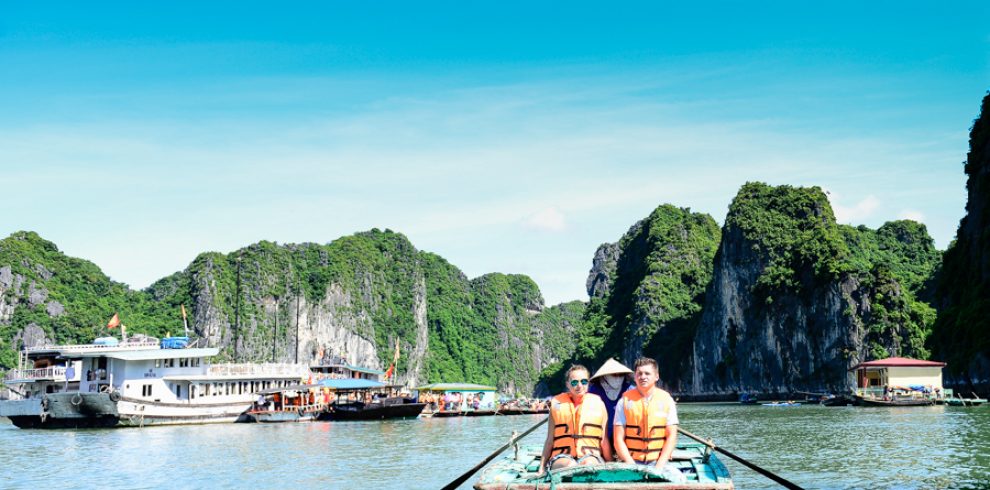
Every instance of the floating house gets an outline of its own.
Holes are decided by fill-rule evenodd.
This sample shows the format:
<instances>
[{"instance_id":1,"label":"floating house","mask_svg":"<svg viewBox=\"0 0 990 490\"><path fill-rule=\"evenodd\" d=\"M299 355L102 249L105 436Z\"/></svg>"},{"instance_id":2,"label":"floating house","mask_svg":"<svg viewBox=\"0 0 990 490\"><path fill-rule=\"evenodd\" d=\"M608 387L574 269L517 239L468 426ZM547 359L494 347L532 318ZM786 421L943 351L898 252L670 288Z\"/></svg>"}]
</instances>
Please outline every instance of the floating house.
<instances>
[{"instance_id":1,"label":"floating house","mask_svg":"<svg viewBox=\"0 0 990 490\"><path fill-rule=\"evenodd\" d=\"M922 398L932 400L944 396L942 370L947 364L943 362L929 361L898 357L862 362L849 370L856 372L856 396L867 399L894 399L901 397Z\"/></svg>"}]
</instances>

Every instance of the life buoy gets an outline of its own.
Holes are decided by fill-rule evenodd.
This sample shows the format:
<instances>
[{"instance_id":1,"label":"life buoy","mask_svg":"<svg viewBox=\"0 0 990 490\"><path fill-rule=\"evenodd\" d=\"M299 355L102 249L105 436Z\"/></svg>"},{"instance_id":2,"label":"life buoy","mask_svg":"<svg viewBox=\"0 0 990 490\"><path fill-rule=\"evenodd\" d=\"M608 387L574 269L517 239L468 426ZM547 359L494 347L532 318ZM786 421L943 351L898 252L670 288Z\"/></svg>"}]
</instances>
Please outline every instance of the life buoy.
<instances>
[{"instance_id":1,"label":"life buoy","mask_svg":"<svg viewBox=\"0 0 990 490\"><path fill-rule=\"evenodd\" d=\"M122 396L120 392L118 391L111 391L109 395L110 400L114 402L118 402L121 400Z\"/></svg>"},{"instance_id":2,"label":"life buoy","mask_svg":"<svg viewBox=\"0 0 990 490\"><path fill-rule=\"evenodd\" d=\"M83 399L80 393L75 393L71 399L70 400L71 404L75 406L79 406L82 402Z\"/></svg>"},{"instance_id":3,"label":"life buoy","mask_svg":"<svg viewBox=\"0 0 990 490\"><path fill-rule=\"evenodd\" d=\"M104 385L100 387L100 392L103 393L108 393L113 389L108 385Z\"/></svg>"}]
</instances>

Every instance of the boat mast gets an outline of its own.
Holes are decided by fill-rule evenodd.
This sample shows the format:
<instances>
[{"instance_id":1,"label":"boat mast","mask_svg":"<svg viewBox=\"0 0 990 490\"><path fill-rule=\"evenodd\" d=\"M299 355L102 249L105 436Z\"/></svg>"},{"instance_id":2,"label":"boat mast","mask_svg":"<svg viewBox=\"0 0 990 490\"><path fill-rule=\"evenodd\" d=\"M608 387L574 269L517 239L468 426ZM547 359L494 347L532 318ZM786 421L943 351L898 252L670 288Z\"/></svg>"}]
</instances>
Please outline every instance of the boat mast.
<instances>
[{"instance_id":1,"label":"boat mast","mask_svg":"<svg viewBox=\"0 0 990 490\"><path fill-rule=\"evenodd\" d=\"M272 359L272 363L275 363L276 355L277 330L278 324L278 314L279 298L277 295L274 297L275 301L275 313L273 333Z\"/></svg>"}]
</instances>

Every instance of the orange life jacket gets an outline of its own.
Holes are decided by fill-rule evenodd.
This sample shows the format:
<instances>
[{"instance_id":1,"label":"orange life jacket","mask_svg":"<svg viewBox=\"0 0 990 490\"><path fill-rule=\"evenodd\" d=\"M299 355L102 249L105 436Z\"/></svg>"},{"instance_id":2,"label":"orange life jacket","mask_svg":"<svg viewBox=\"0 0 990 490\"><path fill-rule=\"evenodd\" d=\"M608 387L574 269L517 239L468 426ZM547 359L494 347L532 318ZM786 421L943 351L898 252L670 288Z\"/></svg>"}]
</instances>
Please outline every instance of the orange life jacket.
<instances>
[{"instance_id":1,"label":"orange life jacket","mask_svg":"<svg viewBox=\"0 0 990 490\"><path fill-rule=\"evenodd\" d=\"M608 418L604 404L598 396L593 394L585 394L580 404L575 406L568 392L555 396L550 408L551 422L553 426L553 447L551 455L568 454L575 458L579 458L589 454L601 455L601 443Z\"/></svg>"},{"instance_id":2,"label":"orange life jacket","mask_svg":"<svg viewBox=\"0 0 990 490\"><path fill-rule=\"evenodd\" d=\"M673 404L673 400L667 392L656 388L648 403L636 388L632 388L623 394L623 405L626 424L624 430L624 440L632 458L640 462L649 462L658 460L667 436L667 415L669 407Z\"/></svg>"}]
</instances>

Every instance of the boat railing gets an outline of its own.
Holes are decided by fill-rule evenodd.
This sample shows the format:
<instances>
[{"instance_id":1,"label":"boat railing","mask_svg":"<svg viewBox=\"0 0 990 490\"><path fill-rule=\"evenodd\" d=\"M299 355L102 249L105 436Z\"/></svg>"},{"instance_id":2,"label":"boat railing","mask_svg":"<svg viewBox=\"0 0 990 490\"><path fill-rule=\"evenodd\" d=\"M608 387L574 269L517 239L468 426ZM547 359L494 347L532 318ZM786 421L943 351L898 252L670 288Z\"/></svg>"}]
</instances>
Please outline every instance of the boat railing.
<instances>
[{"instance_id":1,"label":"boat railing","mask_svg":"<svg viewBox=\"0 0 990 490\"><path fill-rule=\"evenodd\" d=\"M126 342L115 345L87 344L69 344L65 345L47 344L26 348L26 352L55 350L66 351L85 351L104 350L109 351L157 349L159 346L159 341L135 341L131 342Z\"/></svg>"},{"instance_id":2,"label":"boat railing","mask_svg":"<svg viewBox=\"0 0 990 490\"><path fill-rule=\"evenodd\" d=\"M51 366L42 368L12 370L8 371L5 377L5 381L24 380L36 381L39 380L66 381L66 367L62 366Z\"/></svg>"},{"instance_id":3,"label":"boat railing","mask_svg":"<svg viewBox=\"0 0 990 490\"><path fill-rule=\"evenodd\" d=\"M209 374L215 376L283 376L290 375L302 378L309 375L309 370L307 366L299 364L271 363L260 364L244 363L225 363L211 365L209 369Z\"/></svg>"}]
</instances>

